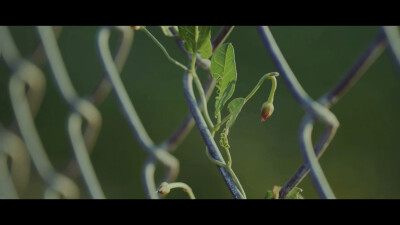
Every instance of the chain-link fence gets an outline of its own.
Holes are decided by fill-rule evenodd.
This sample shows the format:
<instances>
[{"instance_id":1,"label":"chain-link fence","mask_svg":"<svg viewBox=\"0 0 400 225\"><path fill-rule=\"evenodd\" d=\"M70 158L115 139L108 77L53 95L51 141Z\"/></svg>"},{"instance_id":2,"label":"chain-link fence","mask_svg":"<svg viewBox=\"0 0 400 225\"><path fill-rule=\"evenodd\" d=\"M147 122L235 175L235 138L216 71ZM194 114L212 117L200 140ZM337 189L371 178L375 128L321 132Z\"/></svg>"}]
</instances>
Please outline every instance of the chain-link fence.
<instances>
[{"instance_id":1,"label":"chain-link fence","mask_svg":"<svg viewBox=\"0 0 400 225\"><path fill-rule=\"evenodd\" d=\"M121 80L120 75L132 48L134 32L130 27L100 27L97 32L96 43L99 58L105 74L88 96L80 96L72 82L57 40L58 36L62 35L62 27L50 27L40 26L36 28L40 43L29 59L21 54L8 27L0 27L0 48L1 58L11 70L7 85L10 100L15 119L10 126L5 126L0 123L0 198L19 198L28 187L32 164L44 185L43 198L79 198L82 192L78 183L82 180L90 197L101 199L107 196L98 179L90 155L95 148L103 120L99 107L112 90L126 121L137 141L148 157L143 163L141 174L145 193L148 198L156 199L161 197L157 194L157 187L163 182L171 183L177 180L179 169L179 161L172 153L187 136L192 128L196 125L212 157L219 161L224 162L219 149L208 129L201 112L202 105L200 99L197 100L192 87L192 77L186 73L183 77L183 85L184 93L190 112L182 121L180 126L165 140L155 143L147 132L126 89L127 84ZM330 144L339 126L339 119L329 110L349 90L389 46L397 64L400 65L400 35L397 27L383 27L370 45L342 79L335 86L316 101L309 96L295 76L268 27L257 27L263 45L264 44L290 92L306 113L301 122L298 139L304 162L280 190L279 195L283 197L303 180L310 171L315 187L322 198L335 198L334 191L330 187L318 160ZM35 118L40 108L47 84L52 85L50 81L46 81L42 68L47 63L51 71L53 84L69 109L66 119L66 133L74 156L63 167L53 166L42 139L35 124ZM218 166L221 175L233 197L239 199L244 198L230 174L224 167ZM233 30L233 26L226 26L221 29L212 42L214 51L223 43ZM315 121L322 123L325 127L318 141L314 144L311 139ZM215 80L209 75L203 86L208 100L213 93ZM208 73L210 73L210 61L199 58L196 65ZM118 37L114 57L110 49L111 35ZM158 181L155 176L158 163L162 166L165 173ZM180 41L176 41L181 50L190 57L184 50Z\"/></svg>"}]
</instances>

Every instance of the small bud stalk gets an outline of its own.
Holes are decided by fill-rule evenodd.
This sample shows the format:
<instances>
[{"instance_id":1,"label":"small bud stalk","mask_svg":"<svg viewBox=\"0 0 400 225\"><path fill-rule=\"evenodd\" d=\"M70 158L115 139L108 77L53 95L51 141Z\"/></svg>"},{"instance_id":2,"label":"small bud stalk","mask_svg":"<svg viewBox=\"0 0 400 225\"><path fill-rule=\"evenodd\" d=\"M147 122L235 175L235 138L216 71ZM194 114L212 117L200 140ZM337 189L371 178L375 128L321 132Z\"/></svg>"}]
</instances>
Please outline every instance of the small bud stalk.
<instances>
[{"instance_id":1,"label":"small bud stalk","mask_svg":"<svg viewBox=\"0 0 400 225\"><path fill-rule=\"evenodd\" d=\"M241 107L243 107L246 102L250 100L252 96L256 93L265 80L271 80L272 84L272 85L268 98L268 100L262 105L261 110L261 122L263 122L268 118L271 116L274 111L274 107L273 103L274 99L274 95L277 87L277 82L276 77L280 74L276 72L272 72L266 74L259 80L257 84L251 92L245 99L244 97L244 103L242 103ZM230 119L232 115L231 114L226 117L219 123L213 127L213 132L217 131L220 127Z\"/></svg>"},{"instance_id":2,"label":"small bud stalk","mask_svg":"<svg viewBox=\"0 0 400 225\"><path fill-rule=\"evenodd\" d=\"M274 106L273 104L274 96L277 86L276 76L279 76L279 74L275 72L274 72L266 75L266 79L270 79L272 83L272 87L267 101L262 105L261 110L261 122L265 122L265 120L271 116L274 111Z\"/></svg>"},{"instance_id":3,"label":"small bud stalk","mask_svg":"<svg viewBox=\"0 0 400 225\"><path fill-rule=\"evenodd\" d=\"M177 188L181 188L186 192L187 192L190 198L191 199L195 199L195 197L192 191L192 190L187 184L180 182L171 183L163 182L160 186L157 191L160 195L166 195L170 193L171 189Z\"/></svg>"}]
</instances>

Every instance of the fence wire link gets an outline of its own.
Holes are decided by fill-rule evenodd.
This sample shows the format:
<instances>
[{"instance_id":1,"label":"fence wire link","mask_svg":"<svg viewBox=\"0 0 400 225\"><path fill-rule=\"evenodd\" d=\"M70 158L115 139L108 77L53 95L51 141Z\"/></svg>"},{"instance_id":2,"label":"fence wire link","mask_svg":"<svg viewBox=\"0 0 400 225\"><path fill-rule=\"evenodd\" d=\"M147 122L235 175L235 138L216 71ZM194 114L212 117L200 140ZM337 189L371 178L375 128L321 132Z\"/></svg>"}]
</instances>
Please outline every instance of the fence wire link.
<instances>
[{"instance_id":1,"label":"fence wire link","mask_svg":"<svg viewBox=\"0 0 400 225\"><path fill-rule=\"evenodd\" d=\"M129 55L133 41L133 31L128 27L124 27L120 29L121 35L114 59L114 62L119 72L122 70ZM112 88L110 83L106 76L104 76L87 98L87 100L97 106L101 104L106 97L108 96L111 89ZM73 178L77 178L80 174L77 162L74 157L68 163L64 171L65 174ZM93 133L89 126L84 132L84 138L86 143L88 143L87 150L90 155L92 152L96 140L90 141Z\"/></svg>"},{"instance_id":2,"label":"fence wire link","mask_svg":"<svg viewBox=\"0 0 400 225\"><path fill-rule=\"evenodd\" d=\"M33 117L39 106L42 98L45 87L45 79L43 74L39 68L27 60L23 59L18 51L13 39L7 27L0 27L0 38L2 55L7 64L12 69L12 74L9 83L9 92L12 106L17 123L26 147L33 162L40 176L46 184L46 188L44 194L44 198L79 198L79 190L76 184L70 179L55 170L48 157L35 126ZM39 103L29 105L30 101Z\"/></svg>"},{"instance_id":3,"label":"fence wire link","mask_svg":"<svg viewBox=\"0 0 400 225\"><path fill-rule=\"evenodd\" d=\"M328 108L332 107L358 80L379 57L383 52L386 49L387 43L382 33L370 44L370 45L365 51L357 62L353 66L349 71L334 88L319 99L318 102L322 105ZM282 188L280 191L280 196L286 196L287 193L300 183L303 179L309 172L309 168L307 164L303 163L299 169L296 172ZM330 130L324 130L320 138L315 145L314 150L318 158L323 154L326 149L328 145L328 141L326 139L330 138ZM310 120L310 114L307 114L304 118L304 120Z\"/></svg>"},{"instance_id":4,"label":"fence wire link","mask_svg":"<svg viewBox=\"0 0 400 225\"><path fill-rule=\"evenodd\" d=\"M99 56L103 65L103 67L113 87L116 97L129 124L134 134L142 148L164 165L167 169L164 180L168 182L174 181L177 176L179 168L179 162L173 155L156 145L153 142L147 133L144 127L122 82L118 71L111 57L111 53L108 44L111 32L111 28L107 27L102 27L98 33L98 46ZM152 198L157 198L157 194L155 184L151 181L154 179L146 179L145 187L147 190L147 194ZM145 171L146 174L150 173L151 175L154 169Z\"/></svg>"},{"instance_id":5,"label":"fence wire link","mask_svg":"<svg viewBox=\"0 0 400 225\"><path fill-rule=\"evenodd\" d=\"M100 199L105 197L90 159L90 154L93 150L101 128L102 118L97 108L113 89L122 111L140 145L149 155L143 166L142 174L143 184L147 197L158 200L157 186L163 182L172 182L176 180L179 170L179 161L172 154L196 124L212 157L222 162L223 158L209 131L201 113L202 101L194 96L192 84L192 77L186 72L183 77L184 92L190 111L172 135L159 144L155 144L147 133L122 82L120 75L131 49L133 41L133 31L129 26L100 27L97 34L97 50L105 75L92 92L86 97L79 96L74 88L61 55L57 42L57 37L63 27L52 27L39 26L37 29L41 42L28 61L21 56L8 28L0 25L0 54L12 72L9 83L9 94L16 121L7 129L0 122L0 198L19 198L28 184L30 173L30 159L45 183L44 198L79 198L79 190L74 181L81 173L90 197ZM383 27L370 45L342 79L329 91L316 101L309 96L300 84L280 50L269 28L264 26L257 28L261 38L289 89L306 113L300 124L299 135L299 142L304 161L300 167L281 189L279 195L283 199L288 192L298 185L310 171L316 188L322 198L336 198L318 161L331 142L339 126L339 122L336 117L329 109L350 89L389 46L396 64L400 67L400 35L398 27ZM48 59L53 78L58 91L70 108L66 128L74 156L67 164L62 173L55 170L48 157L34 123L34 119L40 107L47 81L38 66L44 64ZM203 86L208 101L215 87L215 81L210 74L210 60L197 57L196 65L208 72L208 78ZM237 199L245 198L241 193L229 173L222 167L217 166L232 196ZM232 30L233 26L224 26L212 42L214 51L223 43ZM315 119L326 125L318 141L313 145L311 137ZM109 39L114 30L121 35L114 58L110 52ZM167 169L162 180L156 183L154 177L157 161ZM185 51L181 41L177 40L178 47L190 58L193 57Z\"/></svg>"},{"instance_id":6,"label":"fence wire link","mask_svg":"<svg viewBox=\"0 0 400 225\"><path fill-rule=\"evenodd\" d=\"M0 198L4 199L8 198L13 199L19 198L20 195L24 190L28 183L29 176L30 172L30 160L25 147L23 140L17 135L9 130L5 129L0 126Z\"/></svg>"},{"instance_id":7,"label":"fence wire link","mask_svg":"<svg viewBox=\"0 0 400 225\"><path fill-rule=\"evenodd\" d=\"M379 33L368 49L363 54L350 70L339 82L335 87L316 102L311 99L305 92L297 80L283 56L268 27L257 27L262 39L275 63L284 77L285 82L296 99L308 113L303 118L300 126L299 137L300 145L305 161L296 172L282 188L279 193L280 197L285 197L288 192L301 182L311 169L315 185L322 198L334 198L334 195L328 183L318 162L318 158L320 158L333 138L339 125L339 123L332 113L328 109L336 103L358 80L377 59L386 48L386 41L385 34L388 38L388 27L383 27L384 32ZM318 119L325 123L326 127L316 145L313 148L311 137L314 119ZM389 27L391 34L394 38L400 37L397 28ZM325 111L321 110L321 113L315 113L316 109L308 106L314 103L318 110L324 108ZM393 41L392 48L392 52L399 52L394 47L400 43ZM324 114L332 118L329 120L324 120ZM395 35L393 30L397 30Z\"/></svg>"},{"instance_id":8,"label":"fence wire link","mask_svg":"<svg viewBox=\"0 0 400 225\"><path fill-rule=\"evenodd\" d=\"M271 32L268 27L259 27L258 30L262 39L273 59L286 84L289 88L292 94L301 105L305 111L325 124L327 130L329 130L328 137L326 140L328 144L336 132L339 125L339 123L335 115L330 111L314 100L308 95L299 82L292 71L279 48ZM316 184L316 187L320 195L325 198L335 198L316 156L312 146L311 135L313 127L313 121L306 117L301 124L299 134L299 139L301 151L306 163L310 166L313 179Z\"/></svg>"},{"instance_id":9,"label":"fence wire link","mask_svg":"<svg viewBox=\"0 0 400 225\"><path fill-rule=\"evenodd\" d=\"M93 104L87 100L79 97L73 86L66 69L54 34L51 28L52 27L40 26L37 29L49 61L53 76L55 82L61 95L64 99L71 109L67 124L68 124L68 133L73 150L86 185L91 197L101 199L105 197L95 173L89 156L88 149L92 149L100 131L101 123L101 114ZM81 130L83 120L85 120L87 125L84 135Z\"/></svg>"},{"instance_id":10,"label":"fence wire link","mask_svg":"<svg viewBox=\"0 0 400 225\"><path fill-rule=\"evenodd\" d=\"M101 128L101 115L95 106L100 104L108 94L111 88L109 81L104 77L99 83L88 98L79 98L70 80L63 62L55 39L50 28L46 27L38 27L39 33L45 46L45 50L51 59L50 64L52 68L55 81L59 89L60 93L71 108L71 112L68 119L68 132L71 144L74 151L76 160L71 160L67 166L66 173L75 178L80 174L76 164L78 164L83 176L90 195L94 198L105 198L104 194L102 190L91 163L89 155L92 151ZM130 51L133 38L133 33L129 27L120 28L122 35L114 61L118 70L122 70ZM82 135L81 129L83 120L85 121L86 127Z\"/></svg>"},{"instance_id":11,"label":"fence wire link","mask_svg":"<svg viewBox=\"0 0 400 225\"><path fill-rule=\"evenodd\" d=\"M107 27L99 29L98 36L98 51L105 70L114 89L113 89L120 104L124 114L130 125L133 132L143 149L149 153L149 157L146 161L143 167L143 181L147 196L153 199L159 198L156 189L157 185L154 179L154 175L156 167L155 163L158 161L167 168L164 178L160 184L164 181L169 182L173 182L177 177L179 169L179 161L170 153L175 149L186 136L193 126L193 120L191 115L187 116L182 123L170 138L158 145L154 144L141 122L121 80L119 74L110 58L110 54L108 44L111 28ZM231 27L223 29L212 44L217 47L223 42L232 29ZM214 81L210 76L204 88L209 98L215 85ZM199 61L204 68L209 71L210 60ZM200 100L198 104L200 108L201 106Z\"/></svg>"},{"instance_id":12,"label":"fence wire link","mask_svg":"<svg viewBox=\"0 0 400 225\"><path fill-rule=\"evenodd\" d=\"M383 32L385 35L391 50L393 57L398 68L399 70L400 68L400 32L399 27L395 26L383 26L382 28Z\"/></svg>"},{"instance_id":13,"label":"fence wire link","mask_svg":"<svg viewBox=\"0 0 400 225\"><path fill-rule=\"evenodd\" d=\"M193 89L193 77L186 72L183 79L184 93L192 114L196 122L196 124L204 141L206 145L209 150L210 154L215 160L225 163L220 151L212 136L202 115L200 110L197 106ZM243 199L244 197L241 192L239 188L235 182L233 178L226 169L220 166L217 166L225 182L235 199Z\"/></svg>"},{"instance_id":14,"label":"fence wire link","mask_svg":"<svg viewBox=\"0 0 400 225\"><path fill-rule=\"evenodd\" d=\"M0 176L3 179L0 183L5 188L0 188L0 198L10 198L11 196L6 193L12 194L12 198L19 198L19 195L23 193L29 181L30 169L30 160L23 140L20 138L21 134L17 122L14 120L11 124L9 129L1 128L0 124L0 161L1 159L0 167L2 167ZM32 116L35 117L40 107L45 87L45 82L40 79L36 79L34 76L29 78L27 87L29 87L27 95ZM2 55L10 68L18 65L13 65L20 57L19 53L11 36L4 26L0 30L2 30L0 49L0 57L2 52L6 53ZM42 65L47 60L43 52L42 46L39 44L35 51L30 58L33 64L38 65ZM54 27L57 37L60 33L62 27Z\"/></svg>"}]
</instances>

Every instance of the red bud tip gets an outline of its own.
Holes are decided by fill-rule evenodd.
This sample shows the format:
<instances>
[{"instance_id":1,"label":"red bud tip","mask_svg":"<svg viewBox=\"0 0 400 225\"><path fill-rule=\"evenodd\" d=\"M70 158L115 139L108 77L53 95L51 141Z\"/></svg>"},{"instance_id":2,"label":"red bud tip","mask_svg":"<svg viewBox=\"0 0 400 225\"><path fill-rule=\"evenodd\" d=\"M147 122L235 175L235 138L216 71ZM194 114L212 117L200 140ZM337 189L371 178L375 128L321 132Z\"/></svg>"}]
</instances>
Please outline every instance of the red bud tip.
<instances>
[{"instance_id":1,"label":"red bud tip","mask_svg":"<svg viewBox=\"0 0 400 225\"><path fill-rule=\"evenodd\" d=\"M156 191L160 194L165 195L169 193L170 191L170 187L169 189L168 184L167 182L163 182L160 186L158 190Z\"/></svg>"},{"instance_id":2,"label":"red bud tip","mask_svg":"<svg viewBox=\"0 0 400 225\"><path fill-rule=\"evenodd\" d=\"M140 26L130 26L133 28L131 29L138 30L140 29Z\"/></svg>"},{"instance_id":3,"label":"red bud tip","mask_svg":"<svg viewBox=\"0 0 400 225\"><path fill-rule=\"evenodd\" d=\"M272 115L272 114L274 110L274 106L272 104L268 103L264 103L261 111L261 122L263 122Z\"/></svg>"}]
</instances>

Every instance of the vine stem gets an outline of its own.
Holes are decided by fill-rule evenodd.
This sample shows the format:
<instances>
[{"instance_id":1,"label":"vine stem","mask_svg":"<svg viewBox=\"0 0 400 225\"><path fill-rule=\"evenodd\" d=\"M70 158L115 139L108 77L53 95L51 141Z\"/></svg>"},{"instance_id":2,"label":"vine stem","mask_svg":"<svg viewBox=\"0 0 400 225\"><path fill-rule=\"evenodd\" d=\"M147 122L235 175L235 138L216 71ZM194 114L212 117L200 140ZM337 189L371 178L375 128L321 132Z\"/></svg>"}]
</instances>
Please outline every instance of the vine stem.
<instances>
[{"instance_id":1,"label":"vine stem","mask_svg":"<svg viewBox=\"0 0 400 225\"><path fill-rule=\"evenodd\" d=\"M209 115L207 105L207 99L202 85L200 80L197 75L195 67L196 59L195 54L192 58L191 66L190 70L190 74L193 76L195 83L197 89L201 99L203 107L202 108L203 113L207 123L209 129L212 130L214 126L214 125Z\"/></svg>"},{"instance_id":2,"label":"vine stem","mask_svg":"<svg viewBox=\"0 0 400 225\"><path fill-rule=\"evenodd\" d=\"M185 138L195 124L194 120L190 111L173 134L165 140L159 145L163 150L169 152L173 152ZM145 189L150 198L158 198L158 195L156 193L156 186L154 178L154 175L156 168L155 164L157 160L151 155L146 162L143 167L143 178ZM213 52L224 42L234 28L233 26L223 26L212 42ZM206 95L206 99L209 99L215 86L215 81L210 74L208 76L207 80L204 86L204 91ZM210 71L210 60L197 57L196 64L208 72L208 75ZM176 42L181 50L190 58L191 55L183 48L183 44L181 40L177 39L176 38ZM202 106L202 101L199 99L196 103L201 110ZM173 30L173 33L177 34L178 30ZM167 182L171 182L174 180L170 180Z\"/></svg>"},{"instance_id":3,"label":"vine stem","mask_svg":"<svg viewBox=\"0 0 400 225\"><path fill-rule=\"evenodd\" d=\"M264 75L253 89L245 99L245 103L255 94L265 80L270 79L272 82L272 86L267 102L272 104L274 98L274 94L276 90L277 86L277 82L275 76L279 76L279 74L275 72L271 73L269 73ZM226 164L220 162L212 158L208 152L207 150L207 154L208 158L214 163L227 169L230 174L233 178L235 182L238 186L241 192L244 196L246 196L244 190L231 167L232 163L230 152L228 148L224 148L226 152L228 159ZM217 116L218 121L217 125L213 127L212 132L212 137L214 137L215 132L219 130L220 126L224 124L226 122L231 118L231 115L226 116L221 122L221 116L220 112Z\"/></svg>"},{"instance_id":4,"label":"vine stem","mask_svg":"<svg viewBox=\"0 0 400 225\"><path fill-rule=\"evenodd\" d=\"M206 154L209 159L215 164L224 168L225 168L232 177L234 181L237 185L240 191L245 198L246 198L246 195L244 190L239 180L234 172L232 168L232 158L229 149L225 148L224 147L227 157L227 162L225 163L219 161L214 159L210 154L208 150L208 148L206 148ZM211 132L212 138L214 138L215 132L217 131L213 131ZM220 116L219 119L220 121Z\"/></svg>"},{"instance_id":5,"label":"vine stem","mask_svg":"<svg viewBox=\"0 0 400 225\"><path fill-rule=\"evenodd\" d=\"M276 90L277 86L277 82L275 76L279 76L279 73L273 72L271 73L265 74L259 81L252 91L251 92L245 99L245 103L246 102L253 96L263 83L265 80L270 79L272 82L272 87L270 91L270 94L268 98L267 102L272 103L274 98L274 94Z\"/></svg>"},{"instance_id":6,"label":"vine stem","mask_svg":"<svg viewBox=\"0 0 400 225\"><path fill-rule=\"evenodd\" d=\"M183 78L183 85L185 97L186 99L192 115L194 119L202 137L205 143L209 150L209 152L213 159L217 160L225 164L225 162L211 134L204 119L201 114L199 107L197 105L193 91L193 76L191 76L186 72ZM239 188L237 183L235 182L233 177L226 168L217 165L218 168L228 188L235 199L244 199L245 197L241 192Z\"/></svg>"},{"instance_id":7,"label":"vine stem","mask_svg":"<svg viewBox=\"0 0 400 225\"><path fill-rule=\"evenodd\" d=\"M207 99L200 80L197 75L195 67L196 63L196 54L192 54L191 65L190 70L185 66L176 60L171 57L168 52L162 44L147 30L145 26L141 26L140 29L145 32L145 34L149 36L157 45L163 52L168 59L172 62L185 70L190 72L194 79L196 87L198 90L203 106L203 110L202 110L206 120L208 126L210 130L212 130L214 126L212 121L209 115L207 107Z\"/></svg>"},{"instance_id":8,"label":"vine stem","mask_svg":"<svg viewBox=\"0 0 400 225\"><path fill-rule=\"evenodd\" d=\"M162 142L161 146L165 146L165 149L170 152L174 151L180 143L184 140L187 135L191 130L195 124L194 120L190 112L182 121L178 127L172 135L168 138ZM207 80L204 86L204 92L206 93L206 97L207 101L210 97L215 87L216 82L210 74L210 60L204 60L200 58L202 60L196 60L196 63L203 61L208 63L201 64L203 69L207 71L208 75ZM235 26L223 26L212 42L213 52L215 52L224 42L231 33ZM185 55L189 55L183 47L183 44L181 40L175 40L178 46ZM201 101L196 102L201 109L203 105Z\"/></svg>"},{"instance_id":9,"label":"vine stem","mask_svg":"<svg viewBox=\"0 0 400 225\"><path fill-rule=\"evenodd\" d=\"M168 59L172 62L186 71L188 70L188 68L176 60L171 57L165 48L150 32L143 26L142 25L140 29L145 32L145 34L151 38L158 46L163 52Z\"/></svg>"},{"instance_id":10,"label":"vine stem","mask_svg":"<svg viewBox=\"0 0 400 225\"><path fill-rule=\"evenodd\" d=\"M192 76L195 82L196 87L200 95L200 97L202 101L203 106L202 111L209 130L211 131L214 129L214 125L209 115L207 108L207 102L206 98L201 82L198 77L195 69L196 59L195 55L193 55L191 65L190 73ZM225 149L228 157L228 160L226 164L220 162L216 163L217 160L213 159L210 155L207 149L206 148L207 155L213 162L219 166L221 166L226 169L231 176L238 187L241 193L245 198L246 196L244 190L239 181L237 177L233 171L231 167L232 159L231 161L231 156L229 150ZM211 136L214 137L215 132L212 132Z\"/></svg>"},{"instance_id":11,"label":"vine stem","mask_svg":"<svg viewBox=\"0 0 400 225\"><path fill-rule=\"evenodd\" d=\"M171 58L166 50L162 45L146 28L142 27L141 29L158 45L170 61L174 62L177 65L189 72L191 78L194 79L196 87L198 90L201 99L200 99L203 106L202 110L200 112L202 111L204 115L203 120L205 117L209 131L213 129L214 127L213 123L209 115L207 108L207 99L202 86L201 82L198 77L195 69L196 61L196 56L194 53L192 56L190 71L184 66L175 60ZM241 194L245 197L243 189L241 186L239 181L230 166L232 161L230 159L228 165L224 163L219 163L221 162L215 163L219 166L221 166L226 169L226 170L234 181L236 185L238 185L240 189ZM229 27L228 31L230 32L233 29ZM229 159L230 157L229 151L227 152ZM218 119L220 123L220 115ZM213 131L212 137L215 135ZM220 171L223 173L226 171ZM187 73L184 75L187 76ZM221 157L223 162L222 155ZM207 154L209 153L207 150ZM193 89L190 90L193 91ZM212 158L214 157L209 157ZM219 160L214 160L217 161Z\"/></svg>"},{"instance_id":12,"label":"vine stem","mask_svg":"<svg viewBox=\"0 0 400 225\"><path fill-rule=\"evenodd\" d=\"M220 127L230 119L230 115L229 115L224 118L224 119L214 126L213 131L218 131Z\"/></svg>"},{"instance_id":13,"label":"vine stem","mask_svg":"<svg viewBox=\"0 0 400 225\"><path fill-rule=\"evenodd\" d=\"M278 74L280 73L274 72L266 74L259 80L259 81L257 84L245 99L245 103L251 99L251 98L257 91L263 83L265 80L270 79L272 83L272 87L270 91L267 102L269 103L273 103L274 97L275 92L277 87L277 82L275 77L280 75ZM214 131L218 131L220 127L230 119L231 115L229 114L221 121L214 126L212 130ZM219 116L220 118L220 113Z\"/></svg>"},{"instance_id":14,"label":"vine stem","mask_svg":"<svg viewBox=\"0 0 400 225\"><path fill-rule=\"evenodd\" d=\"M196 88L197 88L201 98L203 105L203 109L202 111L204 115L205 120L211 133L211 136L214 137L215 132L213 131L214 129L214 125L209 115L207 107L207 102L206 98L201 82L198 77L196 73L195 67L196 63L196 56L192 55L191 67L190 72L195 82ZM209 153L208 149L206 149L207 156L211 159L211 161L220 166L226 169L231 176L238 187L242 195L246 198L246 196L243 188L239 180L234 172L231 167L232 163L232 161L230 153L228 149L225 149L228 158L227 163L223 163L219 162L211 157ZM221 116L217 117L220 121L220 117Z\"/></svg>"}]
</instances>

